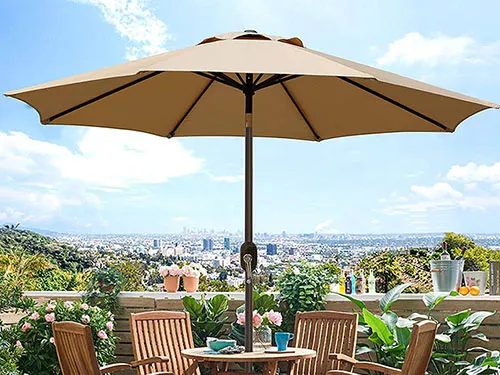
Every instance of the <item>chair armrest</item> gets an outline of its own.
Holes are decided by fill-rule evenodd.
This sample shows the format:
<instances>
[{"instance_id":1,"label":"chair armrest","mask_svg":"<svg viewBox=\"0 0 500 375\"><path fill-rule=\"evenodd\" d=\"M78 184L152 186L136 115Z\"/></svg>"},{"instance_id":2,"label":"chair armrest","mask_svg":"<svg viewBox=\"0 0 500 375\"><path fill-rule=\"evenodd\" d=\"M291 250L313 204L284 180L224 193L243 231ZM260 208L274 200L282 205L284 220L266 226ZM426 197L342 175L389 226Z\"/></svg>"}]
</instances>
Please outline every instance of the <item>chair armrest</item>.
<instances>
[{"instance_id":1,"label":"chair armrest","mask_svg":"<svg viewBox=\"0 0 500 375\"><path fill-rule=\"evenodd\" d=\"M166 356L155 356L153 357L152 357L140 360L134 361L131 362L131 366L134 367L151 364L156 363L164 363L169 361L170 359Z\"/></svg>"},{"instance_id":2,"label":"chair armrest","mask_svg":"<svg viewBox=\"0 0 500 375\"><path fill-rule=\"evenodd\" d=\"M352 365L354 365L359 362L354 358L344 354L332 353L329 354L329 359L333 360L337 360L342 362L346 362Z\"/></svg>"},{"instance_id":3,"label":"chair armrest","mask_svg":"<svg viewBox=\"0 0 500 375\"><path fill-rule=\"evenodd\" d=\"M402 371L401 370L376 363L370 362L357 361L354 365L355 370L356 369L361 369L380 372L390 375L401 375Z\"/></svg>"},{"instance_id":4,"label":"chair armrest","mask_svg":"<svg viewBox=\"0 0 500 375\"><path fill-rule=\"evenodd\" d=\"M330 370L325 374L330 375L360 375L348 371L340 370Z\"/></svg>"},{"instance_id":5,"label":"chair armrest","mask_svg":"<svg viewBox=\"0 0 500 375\"><path fill-rule=\"evenodd\" d=\"M100 368L100 373L102 374L106 374L118 371L122 371L131 369L131 367L129 364L123 363L114 363L116 364L112 364L104 366Z\"/></svg>"}]
</instances>

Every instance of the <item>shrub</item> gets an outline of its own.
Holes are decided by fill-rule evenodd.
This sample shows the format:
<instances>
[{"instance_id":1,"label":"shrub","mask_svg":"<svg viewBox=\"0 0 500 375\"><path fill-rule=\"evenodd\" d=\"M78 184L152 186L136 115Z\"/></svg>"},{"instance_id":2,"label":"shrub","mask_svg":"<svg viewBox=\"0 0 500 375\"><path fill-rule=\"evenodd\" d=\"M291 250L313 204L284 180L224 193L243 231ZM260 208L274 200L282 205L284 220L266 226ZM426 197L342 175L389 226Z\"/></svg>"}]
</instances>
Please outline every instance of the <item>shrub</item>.
<instances>
[{"instance_id":1,"label":"shrub","mask_svg":"<svg viewBox=\"0 0 500 375\"><path fill-rule=\"evenodd\" d=\"M114 267L107 267L109 268L94 269L91 274L86 293L84 294L83 299L86 303L96 305L106 310L116 313L119 308L119 294L122 288L123 282L123 275Z\"/></svg>"},{"instance_id":2,"label":"shrub","mask_svg":"<svg viewBox=\"0 0 500 375\"><path fill-rule=\"evenodd\" d=\"M20 320L15 329L15 339L19 341L23 348L18 364L20 370L28 374L47 375L60 374L60 370L56 352L53 342L52 321L70 321L88 325L91 329L98 362L103 365L113 359L117 340L113 332L114 321L111 313L96 306L89 306L82 302L71 302L58 300L45 303L39 307L30 311L27 316Z\"/></svg>"},{"instance_id":3,"label":"shrub","mask_svg":"<svg viewBox=\"0 0 500 375\"><path fill-rule=\"evenodd\" d=\"M279 299L282 305L281 310L284 314L283 329L291 332L294 326L295 316L298 311L314 311L324 309L325 298L329 291L330 285L333 280L327 271L321 266L316 266L306 263L302 263L298 266L290 267L284 271L277 281L277 288L280 292Z\"/></svg>"}]
</instances>

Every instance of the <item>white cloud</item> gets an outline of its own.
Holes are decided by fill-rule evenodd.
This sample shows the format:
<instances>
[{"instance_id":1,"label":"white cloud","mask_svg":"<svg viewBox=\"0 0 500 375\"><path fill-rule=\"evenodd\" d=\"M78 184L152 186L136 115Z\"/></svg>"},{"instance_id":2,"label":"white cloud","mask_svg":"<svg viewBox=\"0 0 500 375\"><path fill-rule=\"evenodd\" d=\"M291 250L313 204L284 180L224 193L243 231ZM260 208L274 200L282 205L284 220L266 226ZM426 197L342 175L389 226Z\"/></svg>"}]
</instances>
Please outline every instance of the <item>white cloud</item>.
<instances>
[{"instance_id":1,"label":"white cloud","mask_svg":"<svg viewBox=\"0 0 500 375\"><path fill-rule=\"evenodd\" d=\"M216 176L210 175L212 179L212 180L216 181L221 182L235 183L240 182L244 180L244 176L243 174L239 174L239 175L232 176L226 175L228 176Z\"/></svg>"},{"instance_id":2,"label":"white cloud","mask_svg":"<svg viewBox=\"0 0 500 375\"><path fill-rule=\"evenodd\" d=\"M464 166L454 165L447 174L446 176L449 180L456 181L460 181L465 183L480 182L486 182L495 183L500 182L500 162L497 162L491 165L478 165L474 162L470 162Z\"/></svg>"},{"instance_id":3,"label":"white cloud","mask_svg":"<svg viewBox=\"0 0 500 375\"><path fill-rule=\"evenodd\" d=\"M143 57L161 53L167 51L164 47L169 37L165 23L158 18L148 7L146 0L74 0L74 1L95 6L100 10L106 22L112 25L120 35L128 40L130 45L127 46L126 59L133 60Z\"/></svg>"},{"instance_id":4,"label":"white cloud","mask_svg":"<svg viewBox=\"0 0 500 375\"><path fill-rule=\"evenodd\" d=\"M324 233L342 233L337 229L333 228L332 225L334 221L333 219L329 219L316 225L315 230L315 232Z\"/></svg>"},{"instance_id":5,"label":"white cloud","mask_svg":"<svg viewBox=\"0 0 500 375\"><path fill-rule=\"evenodd\" d=\"M179 216L181 217L176 217L172 218L172 221L175 222L183 222L189 220L187 219L189 218L185 217Z\"/></svg>"},{"instance_id":6,"label":"white cloud","mask_svg":"<svg viewBox=\"0 0 500 375\"><path fill-rule=\"evenodd\" d=\"M463 196L463 194L452 187L447 183L439 182L434 185L429 187L423 186L411 186L411 190L416 193L422 196L431 200L443 200L448 199L459 198Z\"/></svg>"},{"instance_id":7,"label":"white cloud","mask_svg":"<svg viewBox=\"0 0 500 375\"><path fill-rule=\"evenodd\" d=\"M194 156L192 151L185 149L178 140L171 140L136 132L97 128L88 130L78 144L78 151L73 151L66 147L52 143L33 139L23 133L18 132L0 133L0 171L12 174L26 174L31 177L38 176L38 184L48 181L52 184L58 180L68 180L82 182L88 187L105 190L110 188L114 190L128 187L135 184L152 184L165 182L171 178L197 173L201 168L204 160ZM18 164L21 168L15 169Z\"/></svg>"},{"instance_id":8,"label":"white cloud","mask_svg":"<svg viewBox=\"0 0 500 375\"><path fill-rule=\"evenodd\" d=\"M461 36L453 37L442 34L432 37L427 37L417 32L411 32L390 44L386 53L377 60L378 65L391 65L399 63L406 65L414 65L419 64L433 66L440 64L452 65L462 63L480 63L497 62L500 58L500 43L482 44L478 43L475 39L467 36Z\"/></svg>"}]
</instances>

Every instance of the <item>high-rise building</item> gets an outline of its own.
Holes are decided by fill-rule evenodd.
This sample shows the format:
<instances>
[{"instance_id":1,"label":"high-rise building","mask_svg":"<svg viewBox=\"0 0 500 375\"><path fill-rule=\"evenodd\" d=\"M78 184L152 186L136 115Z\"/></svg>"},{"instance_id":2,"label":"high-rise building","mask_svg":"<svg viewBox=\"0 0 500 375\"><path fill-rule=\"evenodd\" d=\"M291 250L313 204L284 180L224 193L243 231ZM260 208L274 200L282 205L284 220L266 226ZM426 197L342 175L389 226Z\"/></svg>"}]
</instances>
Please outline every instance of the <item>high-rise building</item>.
<instances>
[{"instance_id":1,"label":"high-rise building","mask_svg":"<svg viewBox=\"0 0 500 375\"><path fill-rule=\"evenodd\" d=\"M277 255L277 245L275 244L268 244L267 247L267 255Z\"/></svg>"},{"instance_id":2,"label":"high-rise building","mask_svg":"<svg viewBox=\"0 0 500 375\"><path fill-rule=\"evenodd\" d=\"M161 248L161 239L154 239L153 242L153 248L157 248L155 249Z\"/></svg>"},{"instance_id":3,"label":"high-rise building","mask_svg":"<svg viewBox=\"0 0 500 375\"><path fill-rule=\"evenodd\" d=\"M207 251L209 250L213 250L213 240L211 239L203 239L203 250Z\"/></svg>"},{"instance_id":4,"label":"high-rise building","mask_svg":"<svg viewBox=\"0 0 500 375\"><path fill-rule=\"evenodd\" d=\"M228 237L224 238L224 249L226 250L230 250L230 238L226 238Z\"/></svg>"}]
</instances>

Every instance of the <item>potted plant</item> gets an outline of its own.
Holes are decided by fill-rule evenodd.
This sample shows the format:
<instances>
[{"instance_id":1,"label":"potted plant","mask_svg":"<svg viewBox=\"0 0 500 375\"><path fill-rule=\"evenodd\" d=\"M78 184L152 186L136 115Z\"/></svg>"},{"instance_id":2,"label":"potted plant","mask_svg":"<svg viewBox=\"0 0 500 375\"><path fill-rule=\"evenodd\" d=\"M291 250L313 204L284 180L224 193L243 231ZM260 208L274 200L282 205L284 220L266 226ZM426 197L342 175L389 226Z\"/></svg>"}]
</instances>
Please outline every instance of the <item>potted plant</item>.
<instances>
[{"instance_id":1,"label":"potted plant","mask_svg":"<svg viewBox=\"0 0 500 375\"><path fill-rule=\"evenodd\" d=\"M170 293L174 293L178 291L180 283L180 277L184 275L183 269L179 268L179 265L174 264L170 266L164 266L160 267L159 272L164 278L164 287L166 291Z\"/></svg>"},{"instance_id":2,"label":"potted plant","mask_svg":"<svg viewBox=\"0 0 500 375\"><path fill-rule=\"evenodd\" d=\"M184 288L188 293L192 293L197 291L199 283L199 279L202 274L206 276L206 271L200 264L194 263L190 263L192 264L186 265L182 268L183 274L182 273L183 278L183 282Z\"/></svg>"}]
</instances>

